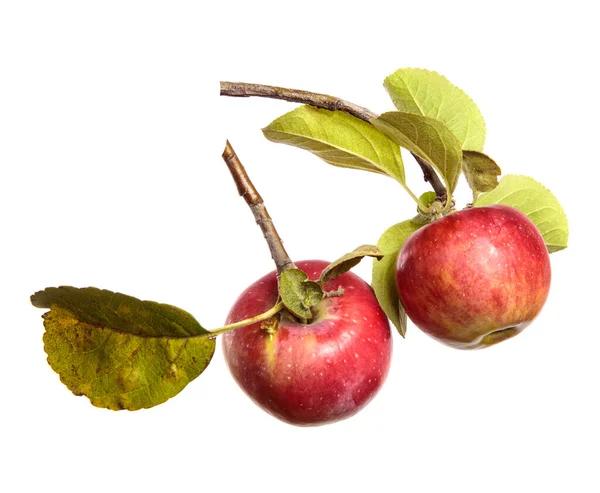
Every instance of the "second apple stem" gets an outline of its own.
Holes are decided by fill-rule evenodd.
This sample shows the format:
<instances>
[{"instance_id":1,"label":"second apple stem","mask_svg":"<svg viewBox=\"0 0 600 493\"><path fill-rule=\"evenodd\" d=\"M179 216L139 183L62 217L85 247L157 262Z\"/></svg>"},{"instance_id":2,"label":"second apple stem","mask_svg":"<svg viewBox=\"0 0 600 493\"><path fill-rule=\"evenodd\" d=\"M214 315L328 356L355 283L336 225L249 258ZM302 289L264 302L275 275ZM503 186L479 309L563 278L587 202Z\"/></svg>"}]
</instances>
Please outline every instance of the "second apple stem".
<instances>
[{"instance_id":1,"label":"second apple stem","mask_svg":"<svg viewBox=\"0 0 600 493\"><path fill-rule=\"evenodd\" d=\"M222 157L228 167L240 194L245 200L252 212L258 225L261 229L268 245L273 259L276 265L278 277L285 271L291 269L296 269L295 265L284 248L283 243L264 204L263 200L251 181L245 169L231 145L229 141L227 141Z\"/></svg>"}]
</instances>

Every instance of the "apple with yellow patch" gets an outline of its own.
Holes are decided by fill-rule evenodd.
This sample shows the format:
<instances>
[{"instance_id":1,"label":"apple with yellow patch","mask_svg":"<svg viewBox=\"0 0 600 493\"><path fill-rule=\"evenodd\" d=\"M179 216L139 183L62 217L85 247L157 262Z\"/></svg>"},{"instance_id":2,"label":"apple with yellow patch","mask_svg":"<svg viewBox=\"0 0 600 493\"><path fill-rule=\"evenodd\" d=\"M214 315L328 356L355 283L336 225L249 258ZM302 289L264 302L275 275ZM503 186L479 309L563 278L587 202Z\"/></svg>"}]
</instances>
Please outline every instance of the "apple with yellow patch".
<instances>
[{"instance_id":1,"label":"apple with yellow patch","mask_svg":"<svg viewBox=\"0 0 600 493\"><path fill-rule=\"evenodd\" d=\"M335 291L342 287L343 294L322 299L310 324L302 324L284 312L275 331L269 330L269 324L257 323L223 334L224 357L235 380L257 405L283 421L297 425L317 425L334 422L352 416L366 405L381 387L388 373L392 349L392 342L389 323L370 286L358 276L349 271L327 282L325 291ZM250 318L266 311L278 302L278 289L276 273L272 272L256 282L243 292L233 306L227 319L227 324ZM317 280L328 262L316 260L295 263L312 280Z\"/></svg>"}]
</instances>

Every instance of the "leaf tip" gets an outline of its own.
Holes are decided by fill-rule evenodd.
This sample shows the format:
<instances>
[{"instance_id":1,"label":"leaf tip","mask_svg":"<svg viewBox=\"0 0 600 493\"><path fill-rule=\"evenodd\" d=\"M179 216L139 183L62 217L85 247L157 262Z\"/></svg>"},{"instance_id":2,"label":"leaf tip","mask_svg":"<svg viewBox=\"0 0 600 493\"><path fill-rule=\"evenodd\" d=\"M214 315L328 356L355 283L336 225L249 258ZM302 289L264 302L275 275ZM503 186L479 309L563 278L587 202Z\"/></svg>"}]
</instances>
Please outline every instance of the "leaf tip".
<instances>
[{"instance_id":1,"label":"leaf tip","mask_svg":"<svg viewBox=\"0 0 600 493\"><path fill-rule=\"evenodd\" d=\"M36 292L30 296L30 301L33 306L37 308L50 308L51 303L50 301L54 292L65 287L48 287Z\"/></svg>"}]
</instances>

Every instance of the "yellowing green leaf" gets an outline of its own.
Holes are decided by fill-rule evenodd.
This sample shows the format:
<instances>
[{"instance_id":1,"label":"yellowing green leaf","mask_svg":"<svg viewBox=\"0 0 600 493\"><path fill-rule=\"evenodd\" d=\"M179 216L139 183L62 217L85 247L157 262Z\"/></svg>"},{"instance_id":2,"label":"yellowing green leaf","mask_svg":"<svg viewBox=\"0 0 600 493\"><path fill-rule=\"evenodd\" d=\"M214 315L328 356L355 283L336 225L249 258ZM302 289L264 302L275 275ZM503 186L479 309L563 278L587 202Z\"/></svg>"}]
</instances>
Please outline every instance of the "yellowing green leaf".
<instances>
[{"instance_id":1,"label":"yellowing green leaf","mask_svg":"<svg viewBox=\"0 0 600 493\"><path fill-rule=\"evenodd\" d=\"M489 157L481 152L471 151L463 151L463 163L462 168L465 176L470 187L473 191L475 195L482 192L487 192L493 190L498 184L498 177L501 173L500 167Z\"/></svg>"},{"instance_id":2,"label":"yellowing green leaf","mask_svg":"<svg viewBox=\"0 0 600 493\"><path fill-rule=\"evenodd\" d=\"M479 109L470 97L462 90L454 85L445 77L433 71L413 68L404 68L396 71L385 79L384 85L397 109L403 112L413 113L438 119L447 125L460 142L462 149L479 151L483 149L486 132L485 122Z\"/></svg>"},{"instance_id":3,"label":"yellowing green leaf","mask_svg":"<svg viewBox=\"0 0 600 493\"><path fill-rule=\"evenodd\" d=\"M401 183L405 182L404 168L399 147L378 130L368 123L344 112L321 109L309 106L302 106L275 120L263 130L265 137L273 142L282 143L308 150L330 164L339 167L359 169L389 175Z\"/></svg>"},{"instance_id":4,"label":"yellowing green leaf","mask_svg":"<svg viewBox=\"0 0 600 493\"><path fill-rule=\"evenodd\" d=\"M59 374L62 382L75 394L87 396L93 405L116 410L122 409L135 410L160 404L178 393L192 380L202 373L211 360L215 347L215 340L190 314L176 307L138 299L118 293L92 288L59 287L46 289L31 296L33 306L51 309L44 314L44 344L50 366Z\"/></svg>"},{"instance_id":5,"label":"yellowing green leaf","mask_svg":"<svg viewBox=\"0 0 600 493\"><path fill-rule=\"evenodd\" d=\"M550 253L566 248L568 241L568 223L565 212L555 196L541 184L528 176L516 175L506 175L500 181L497 187L491 191L480 195L474 205L480 207L495 204L502 204L511 206L525 213L540 231L542 235Z\"/></svg>"},{"instance_id":6,"label":"yellowing green leaf","mask_svg":"<svg viewBox=\"0 0 600 493\"><path fill-rule=\"evenodd\" d=\"M379 261L373 261L372 286L381 307L403 337L405 336L407 324L407 315L400 303L397 291L395 277L395 269L397 256L402 246L408 237L422 226L410 220L406 220L393 226L384 232L378 242L378 246L384 257Z\"/></svg>"},{"instance_id":7,"label":"yellowing green leaf","mask_svg":"<svg viewBox=\"0 0 600 493\"><path fill-rule=\"evenodd\" d=\"M460 143L451 131L441 122L433 118L415 114L400 112L387 112L370 122L396 143L412 152L431 164L442 177L448 190L453 191L456 186L462 165L462 152Z\"/></svg>"},{"instance_id":8,"label":"yellowing green leaf","mask_svg":"<svg viewBox=\"0 0 600 493\"><path fill-rule=\"evenodd\" d=\"M371 245L362 245L351 252L346 254L329 265L322 271L319 281L321 285L325 285L330 280L348 271L358 264L365 256L374 257L378 259L382 259L382 254L378 247Z\"/></svg>"}]
</instances>

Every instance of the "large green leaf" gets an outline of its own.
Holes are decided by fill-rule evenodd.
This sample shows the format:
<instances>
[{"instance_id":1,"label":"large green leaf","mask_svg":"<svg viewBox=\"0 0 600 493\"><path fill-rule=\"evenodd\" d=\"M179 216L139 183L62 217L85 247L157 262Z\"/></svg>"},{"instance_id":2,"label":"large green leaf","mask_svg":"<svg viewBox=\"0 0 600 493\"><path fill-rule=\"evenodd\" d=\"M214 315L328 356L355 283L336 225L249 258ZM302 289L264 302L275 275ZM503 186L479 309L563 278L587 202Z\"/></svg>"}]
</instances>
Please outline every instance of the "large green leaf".
<instances>
[{"instance_id":1,"label":"large green leaf","mask_svg":"<svg viewBox=\"0 0 600 493\"><path fill-rule=\"evenodd\" d=\"M470 97L462 90L451 83L448 79L434 71L412 68L404 68L396 71L385 79L384 85L397 109L401 111L418 114L438 119L448 126L460 142L463 149L468 150L481 151L484 145L486 130L484 119L479 109Z\"/></svg>"},{"instance_id":2,"label":"large green leaf","mask_svg":"<svg viewBox=\"0 0 600 493\"><path fill-rule=\"evenodd\" d=\"M215 347L215 339L188 313L175 307L150 301L144 301L118 293L92 288L59 287L46 289L36 293L30 298L35 307L51 309L44 316L44 343L50 365L60 376L62 382L75 394L87 396L95 406L117 410L122 409L134 410L151 407L161 403L180 392L188 383L202 373L211 360Z\"/></svg>"},{"instance_id":3,"label":"large green leaf","mask_svg":"<svg viewBox=\"0 0 600 493\"><path fill-rule=\"evenodd\" d=\"M506 175L500 181L498 185L494 190L481 194L476 201L475 206L485 206L493 204L502 204L511 206L525 213L540 231L542 235L550 253L566 248L568 241L568 223L565 212L555 196L541 184L528 176L516 175Z\"/></svg>"},{"instance_id":4,"label":"large green leaf","mask_svg":"<svg viewBox=\"0 0 600 493\"><path fill-rule=\"evenodd\" d=\"M406 240L411 234L419 229L423 225L409 220L396 224L385 231L379 240L377 245L383 254L383 258L379 261L373 261L372 286L377 298L382 308L388 317L396 327L400 334L404 337L406 332L407 320L407 315L399 301L395 279L395 269L397 256L402 246Z\"/></svg>"},{"instance_id":5,"label":"large green leaf","mask_svg":"<svg viewBox=\"0 0 600 493\"><path fill-rule=\"evenodd\" d=\"M274 142L287 144L308 150L330 164L340 167L358 169L389 175L404 184L405 180L404 168L399 147L368 123L344 112L327 110L308 106L301 106L275 120L262 131L266 138Z\"/></svg>"},{"instance_id":6,"label":"large green leaf","mask_svg":"<svg viewBox=\"0 0 600 493\"><path fill-rule=\"evenodd\" d=\"M460 143L446 125L436 119L420 115L402 112L386 112L370 122L379 129L393 141L417 155L432 165L443 178L447 188L452 192L455 188L460 174L462 163L462 152Z\"/></svg>"}]
</instances>

